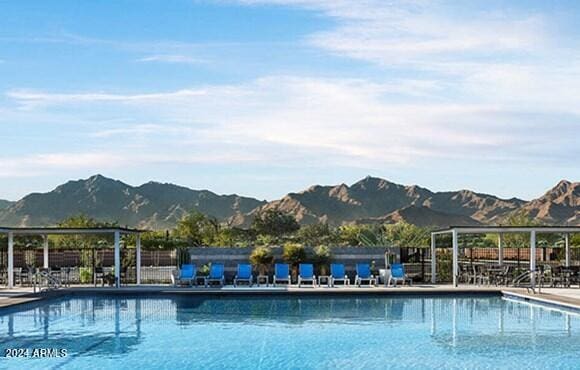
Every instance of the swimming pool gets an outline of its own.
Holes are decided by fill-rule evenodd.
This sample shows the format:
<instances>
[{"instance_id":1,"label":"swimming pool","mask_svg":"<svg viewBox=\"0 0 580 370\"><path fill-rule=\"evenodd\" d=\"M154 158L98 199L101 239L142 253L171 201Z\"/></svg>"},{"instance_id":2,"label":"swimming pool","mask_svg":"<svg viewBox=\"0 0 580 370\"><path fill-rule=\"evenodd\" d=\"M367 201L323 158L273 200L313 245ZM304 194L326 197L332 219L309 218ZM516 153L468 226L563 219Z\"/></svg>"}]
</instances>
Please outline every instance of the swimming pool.
<instances>
[{"instance_id":1,"label":"swimming pool","mask_svg":"<svg viewBox=\"0 0 580 370\"><path fill-rule=\"evenodd\" d=\"M140 369L221 368L265 369L280 368L305 369L357 368L376 369L393 367L402 368L580 368L580 318L578 314L510 300L497 296L421 297L333 296L329 297L303 296L204 297L183 295L148 297L83 296L55 299L0 311L0 348L4 355L6 348L41 348L66 349L67 357L33 358L0 358L0 368L49 368Z\"/></svg>"}]
</instances>

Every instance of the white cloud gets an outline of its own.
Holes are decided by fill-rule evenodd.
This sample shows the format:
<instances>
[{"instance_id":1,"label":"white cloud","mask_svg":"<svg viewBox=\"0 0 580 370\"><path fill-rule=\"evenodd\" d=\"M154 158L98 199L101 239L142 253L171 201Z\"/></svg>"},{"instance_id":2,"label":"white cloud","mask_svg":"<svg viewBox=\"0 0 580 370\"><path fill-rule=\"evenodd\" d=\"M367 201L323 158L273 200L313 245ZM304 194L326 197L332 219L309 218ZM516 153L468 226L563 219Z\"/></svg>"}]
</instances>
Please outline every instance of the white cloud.
<instances>
[{"instance_id":1,"label":"white cloud","mask_svg":"<svg viewBox=\"0 0 580 370\"><path fill-rule=\"evenodd\" d=\"M253 161L257 163L276 161L276 165L313 165L323 162L327 165L344 165L375 168L387 165L417 164L427 159L496 160L548 160L559 156L562 152L577 153L576 144L561 138L573 136L580 118L572 115L566 122L556 122L559 132L526 117L532 113L543 114L540 109L523 111L493 102L485 103L452 102L430 99L440 91L437 85L402 80L397 83L374 83L358 79L331 79L272 76L241 84L194 88L162 93L124 94L79 93L13 92L8 95L15 103L29 106L36 115L44 112L60 115L62 123L80 120L94 123L83 129L94 145L101 147L103 152L118 156L119 160L108 158L98 163L102 156L84 158L80 156L71 161L65 156L41 158L43 163L58 167L77 165L89 168L110 163L134 166L143 163L189 163ZM413 85L423 92L415 96L406 93ZM118 150L130 146L133 152L148 153L137 155Z\"/></svg>"},{"instance_id":2,"label":"white cloud","mask_svg":"<svg viewBox=\"0 0 580 370\"><path fill-rule=\"evenodd\" d=\"M0 157L0 178L23 177L30 177L47 175L74 170L83 170L97 172L123 168L133 168L156 164L205 164L238 163L255 161L259 159L251 155L223 153L199 154L192 155L185 153L170 153L165 149L158 153L144 153L125 151L112 148L107 148L108 153L88 152L65 152L48 153L25 156Z\"/></svg>"},{"instance_id":3,"label":"white cloud","mask_svg":"<svg viewBox=\"0 0 580 370\"><path fill-rule=\"evenodd\" d=\"M199 64L207 62L203 59L183 55L162 54L158 55L152 55L137 59L138 62L159 62L163 63L184 64Z\"/></svg>"}]
</instances>

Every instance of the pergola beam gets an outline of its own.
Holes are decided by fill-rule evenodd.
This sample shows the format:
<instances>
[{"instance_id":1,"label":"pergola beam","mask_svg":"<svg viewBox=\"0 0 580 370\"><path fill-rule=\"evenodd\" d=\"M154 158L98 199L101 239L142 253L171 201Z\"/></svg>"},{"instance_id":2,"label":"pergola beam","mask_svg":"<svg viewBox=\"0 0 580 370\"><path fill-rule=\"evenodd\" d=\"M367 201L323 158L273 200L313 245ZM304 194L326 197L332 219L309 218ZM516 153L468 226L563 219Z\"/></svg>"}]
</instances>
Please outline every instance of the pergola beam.
<instances>
[{"instance_id":1,"label":"pergola beam","mask_svg":"<svg viewBox=\"0 0 580 370\"><path fill-rule=\"evenodd\" d=\"M454 229L460 234L476 234L497 233L495 234L504 233L530 233L533 229L538 233L580 233L580 226L483 226L477 227L453 226L452 227L445 229L433 231L432 234L440 234L451 233Z\"/></svg>"},{"instance_id":2,"label":"pergola beam","mask_svg":"<svg viewBox=\"0 0 580 370\"><path fill-rule=\"evenodd\" d=\"M536 281L535 282L536 260L536 232L537 231L533 230L530 233L530 278L531 286L534 290Z\"/></svg>"},{"instance_id":3,"label":"pergola beam","mask_svg":"<svg viewBox=\"0 0 580 370\"><path fill-rule=\"evenodd\" d=\"M115 272L114 270L115 276L115 283L116 289L120 287L121 268L120 247L120 232L115 230L114 235L114 262Z\"/></svg>"},{"instance_id":4,"label":"pergola beam","mask_svg":"<svg viewBox=\"0 0 580 370\"><path fill-rule=\"evenodd\" d=\"M49 236L45 235L43 237L43 268L48 269L49 267L49 244L48 237Z\"/></svg>"},{"instance_id":5,"label":"pergola beam","mask_svg":"<svg viewBox=\"0 0 580 370\"><path fill-rule=\"evenodd\" d=\"M458 243L458 234L456 229L455 228L452 232L452 236L453 258L453 264L452 268L453 276L453 286L456 287L458 286L459 264L458 261L459 254Z\"/></svg>"},{"instance_id":6,"label":"pergola beam","mask_svg":"<svg viewBox=\"0 0 580 370\"><path fill-rule=\"evenodd\" d=\"M436 239L436 234L432 234L431 237L431 282L432 284L436 284L436 273L437 275L436 268Z\"/></svg>"},{"instance_id":7,"label":"pergola beam","mask_svg":"<svg viewBox=\"0 0 580 370\"><path fill-rule=\"evenodd\" d=\"M498 263L501 267L503 264L503 235L504 234L500 233L498 235Z\"/></svg>"},{"instance_id":8,"label":"pergola beam","mask_svg":"<svg viewBox=\"0 0 580 370\"><path fill-rule=\"evenodd\" d=\"M139 285L141 284L141 235L137 233L136 238L136 284Z\"/></svg>"},{"instance_id":9,"label":"pergola beam","mask_svg":"<svg viewBox=\"0 0 580 370\"><path fill-rule=\"evenodd\" d=\"M565 267L570 267L570 252L569 235L567 232L564 236L565 240Z\"/></svg>"},{"instance_id":10,"label":"pergola beam","mask_svg":"<svg viewBox=\"0 0 580 370\"><path fill-rule=\"evenodd\" d=\"M8 264L7 268L8 276L8 288L11 289L14 287L14 262L13 258L14 252L14 236L12 232L8 232Z\"/></svg>"}]
</instances>

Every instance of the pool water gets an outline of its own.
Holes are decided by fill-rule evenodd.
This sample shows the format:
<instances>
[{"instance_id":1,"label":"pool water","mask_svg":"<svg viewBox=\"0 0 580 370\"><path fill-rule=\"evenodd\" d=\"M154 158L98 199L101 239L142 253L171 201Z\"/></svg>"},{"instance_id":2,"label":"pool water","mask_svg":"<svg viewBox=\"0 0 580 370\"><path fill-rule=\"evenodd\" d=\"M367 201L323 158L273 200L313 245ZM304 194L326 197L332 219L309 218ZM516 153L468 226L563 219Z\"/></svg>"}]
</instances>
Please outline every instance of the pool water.
<instances>
[{"instance_id":1,"label":"pool water","mask_svg":"<svg viewBox=\"0 0 580 370\"><path fill-rule=\"evenodd\" d=\"M0 348L3 357L7 348L37 349L42 348L67 349L67 357L31 358L0 358L0 368L85 369L178 369L184 368L295 369L478 368L556 368L567 369L580 368L580 316L576 313L509 300L496 296L434 297L364 297L358 296L324 297L302 296L200 297L178 296L115 298L111 297L82 297L62 298L0 311Z\"/></svg>"}]
</instances>

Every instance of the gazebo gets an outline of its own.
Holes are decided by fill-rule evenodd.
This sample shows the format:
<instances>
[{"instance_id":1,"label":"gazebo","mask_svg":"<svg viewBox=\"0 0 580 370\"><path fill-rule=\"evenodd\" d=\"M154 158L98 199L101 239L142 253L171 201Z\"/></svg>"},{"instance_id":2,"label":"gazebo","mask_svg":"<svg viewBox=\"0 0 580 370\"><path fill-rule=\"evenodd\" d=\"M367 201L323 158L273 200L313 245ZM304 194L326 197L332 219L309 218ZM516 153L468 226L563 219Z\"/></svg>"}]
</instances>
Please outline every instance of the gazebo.
<instances>
[{"instance_id":1,"label":"gazebo","mask_svg":"<svg viewBox=\"0 0 580 370\"><path fill-rule=\"evenodd\" d=\"M431 235L431 282L436 284L436 235L450 234L452 238L452 252L453 250L452 270L453 286L458 287L459 263L459 249L458 240L460 234L498 234L498 264L503 265L503 236L506 234L529 234L530 238L530 259L531 285L535 288L535 277L533 273L536 271L536 236L538 233L545 234L559 234L564 235L565 245L565 266L570 267L570 245L569 241L571 233L580 233L580 226L450 226L449 228L433 231Z\"/></svg>"},{"instance_id":2,"label":"gazebo","mask_svg":"<svg viewBox=\"0 0 580 370\"><path fill-rule=\"evenodd\" d=\"M136 239L136 282L138 286L141 281L140 266L141 268L141 240L140 236L145 230L118 227L78 228L56 227L0 227L0 234L6 234L8 239L8 264L7 268L8 278L8 288L14 288L14 237L25 235L39 235L43 237L43 268L49 268L49 250L48 235L88 235L105 234L114 236L114 246L115 286L120 288L121 258L121 235L135 235Z\"/></svg>"}]
</instances>

